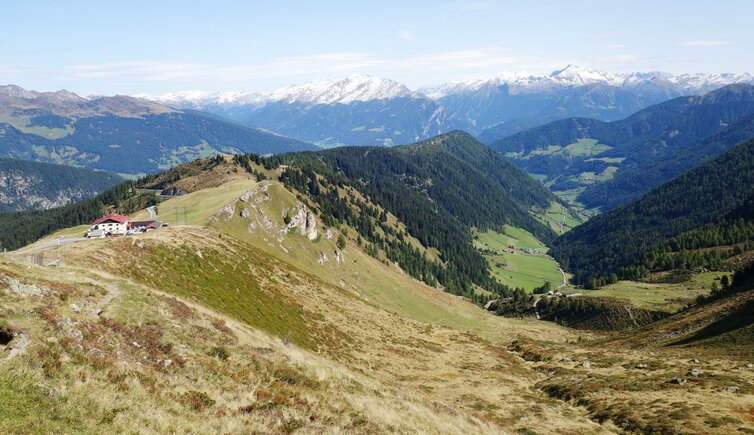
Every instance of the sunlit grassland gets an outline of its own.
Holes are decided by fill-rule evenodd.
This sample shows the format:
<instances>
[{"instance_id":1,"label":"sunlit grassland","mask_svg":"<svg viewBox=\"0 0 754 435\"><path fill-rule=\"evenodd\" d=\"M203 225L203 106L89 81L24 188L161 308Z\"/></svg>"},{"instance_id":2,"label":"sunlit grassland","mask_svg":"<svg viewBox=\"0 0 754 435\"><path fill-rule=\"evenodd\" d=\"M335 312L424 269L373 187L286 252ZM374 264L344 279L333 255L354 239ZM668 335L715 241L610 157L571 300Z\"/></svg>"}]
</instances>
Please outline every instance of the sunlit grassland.
<instances>
[{"instance_id":1,"label":"sunlit grassland","mask_svg":"<svg viewBox=\"0 0 754 435\"><path fill-rule=\"evenodd\" d=\"M650 283L630 281L619 281L618 283L605 286L597 290L586 292L591 296L605 296L629 299L634 305L643 308L673 312L694 301L699 294L708 294L716 278L718 278L723 274L715 272L696 274L688 281L677 283Z\"/></svg>"},{"instance_id":2,"label":"sunlit grassland","mask_svg":"<svg viewBox=\"0 0 754 435\"><path fill-rule=\"evenodd\" d=\"M562 275L553 259L542 254L549 248L527 231L505 225L503 234L491 230L475 233L474 238L475 246L483 251L494 277L500 282L514 288L519 287L528 290L538 287L549 281L554 289L562 285ZM529 254L521 251L525 249L537 249L541 254ZM496 251L491 254L488 250Z\"/></svg>"}]
</instances>

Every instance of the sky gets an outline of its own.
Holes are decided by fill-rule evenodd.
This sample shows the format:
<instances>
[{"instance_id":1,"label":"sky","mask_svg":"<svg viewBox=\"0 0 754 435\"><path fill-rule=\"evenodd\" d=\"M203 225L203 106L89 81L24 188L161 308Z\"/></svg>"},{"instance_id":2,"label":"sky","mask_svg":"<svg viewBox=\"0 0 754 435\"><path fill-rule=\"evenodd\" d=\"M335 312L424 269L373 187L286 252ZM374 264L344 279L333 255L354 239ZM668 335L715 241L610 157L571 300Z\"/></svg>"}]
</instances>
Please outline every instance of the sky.
<instances>
[{"instance_id":1,"label":"sky","mask_svg":"<svg viewBox=\"0 0 754 435\"><path fill-rule=\"evenodd\" d=\"M365 73L397 80L412 88L452 81L491 77L506 71L523 71L543 75L571 63L614 73L638 71L754 73L754 32L750 21L754 14L754 1L639 0L437 1L392 0L370 1L233 1L225 0L203 1L29 1L11 1L3 6L0 31L0 84L13 84L40 91L69 90L82 95L160 94L185 90L220 91L244 90L264 92L292 84Z\"/></svg>"}]
</instances>

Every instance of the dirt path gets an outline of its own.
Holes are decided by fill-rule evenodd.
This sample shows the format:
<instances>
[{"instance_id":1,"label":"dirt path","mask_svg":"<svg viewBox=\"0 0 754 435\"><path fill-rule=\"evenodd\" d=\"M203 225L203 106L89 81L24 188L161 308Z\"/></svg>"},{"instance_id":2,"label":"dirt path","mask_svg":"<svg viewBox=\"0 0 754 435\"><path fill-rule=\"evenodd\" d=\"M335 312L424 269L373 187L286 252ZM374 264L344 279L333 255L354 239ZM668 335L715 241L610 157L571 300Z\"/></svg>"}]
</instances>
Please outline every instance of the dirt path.
<instances>
[{"instance_id":1,"label":"dirt path","mask_svg":"<svg viewBox=\"0 0 754 435\"><path fill-rule=\"evenodd\" d=\"M559 263L558 264L556 260L557 269L559 270L562 275L562 284L556 289L559 290L567 286L567 278L565 273Z\"/></svg>"},{"instance_id":2,"label":"dirt path","mask_svg":"<svg viewBox=\"0 0 754 435\"><path fill-rule=\"evenodd\" d=\"M116 285L112 284L107 284L108 293L93 309L91 312L91 317L97 318L103 311L112 301L115 298L121 294L120 289Z\"/></svg>"}]
</instances>

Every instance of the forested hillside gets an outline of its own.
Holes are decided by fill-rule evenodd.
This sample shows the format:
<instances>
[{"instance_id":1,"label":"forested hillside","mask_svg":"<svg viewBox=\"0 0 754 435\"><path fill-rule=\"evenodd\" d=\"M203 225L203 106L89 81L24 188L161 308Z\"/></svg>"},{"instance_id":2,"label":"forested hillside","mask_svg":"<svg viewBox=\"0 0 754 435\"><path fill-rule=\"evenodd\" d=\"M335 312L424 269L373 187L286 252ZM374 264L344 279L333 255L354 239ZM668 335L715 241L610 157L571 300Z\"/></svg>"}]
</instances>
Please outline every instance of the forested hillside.
<instances>
[{"instance_id":1,"label":"forested hillside","mask_svg":"<svg viewBox=\"0 0 754 435\"><path fill-rule=\"evenodd\" d=\"M749 115L722 130L721 132L694 142L672 151L657 153L645 161L615 173L614 178L589 187L579 196L579 200L587 207L596 207L601 205L607 209L611 209L636 199L656 186L667 181L704 162L721 154L733 146L754 138L754 115Z\"/></svg>"},{"instance_id":2,"label":"forested hillside","mask_svg":"<svg viewBox=\"0 0 754 435\"><path fill-rule=\"evenodd\" d=\"M696 97L682 97L650 107L619 121L605 122L582 118L574 118L558 121L511 136L493 143L492 147L500 151L529 173L542 176L554 191L564 192L568 191L587 207L610 209L636 199L651 189L741 142L752 138L754 109L754 87L747 85L733 85Z\"/></svg>"},{"instance_id":3,"label":"forested hillside","mask_svg":"<svg viewBox=\"0 0 754 435\"><path fill-rule=\"evenodd\" d=\"M731 266L729 262L737 256L754 250L754 196L748 199L745 203L717 221L681 234L664 243L661 247L647 255L642 264L647 269L651 271L683 271L701 268L717 270Z\"/></svg>"},{"instance_id":4,"label":"forested hillside","mask_svg":"<svg viewBox=\"0 0 754 435\"><path fill-rule=\"evenodd\" d=\"M455 293L468 294L473 283L492 289L499 285L490 277L487 262L472 246L470 227L500 229L506 224L524 228L544 240L551 240L554 235L552 230L534 218L528 211L534 206L547 207L555 198L534 180L469 135L461 132L452 132L417 144L389 149L383 148L346 147L319 152L282 155L275 159L289 166L280 179L288 185L310 195L330 217L324 218L344 222L349 221L369 243L378 245L402 265L411 263L417 277L436 277L440 283ZM335 189L328 189L326 193L320 192L322 182L326 186L352 187L378 205L396 216L406 227L406 232L424 245L439 250L441 262L432 261L413 249L401 238L384 237L351 212L352 205L342 199ZM359 216L370 214L368 209Z\"/></svg>"},{"instance_id":5,"label":"forested hillside","mask_svg":"<svg viewBox=\"0 0 754 435\"><path fill-rule=\"evenodd\" d=\"M754 141L749 141L657 188L644 196L641 200L600 215L560 237L553 242L551 253L565 268L574 273L574 280L581 285L592 279L605 278L613 273L625 278L637 278L646 271L642 263L645 257L671 239L684 233L716 222L743 205L754 195Z\"/></svg>"},{"instance_id":6,"label":"forested hillside","mask_svg":"<svg viewBox=\"0 0 754 435\"><path fill-rule=\"evenodd\" d=\"M76 120L72 126L74 133L58 139L46 139L29 133L25 133L8 124L0 124L0 142L5 156L78 165L120 173L137 174L154 172L195 159L220 152L253 152L261 154L274 153L318 148L291 139L224 121L196 112L147 115L142 118L107 115Z\"/></svg>"},{"instance_id":7,"label":"forested hillside","mask_svg":"<svg viewBox=\"0 0 754 435\"><path fill-rule=\"evenodd\" d=\"M381 252L413 276L433 285L439 284L451 292L472 296L476 285L498 292L505 292L505 287L491 277L488 262L472 245L472 228L502 230L504 225L526 229L543 241L551 241L555 234L552 229L533 216L532 211L545 209L557 199L538 182L466 133L453 132L416 144L395 148L373 147L346 147L312 153L294 153L265 158L250 154L236 156L232 162L262 180L273 171L288 188L298 191L304 201L317 204L323 223L328 226L348 225L357 231L356 238L363 241L365 250L374 255ZM133 188L154 184L152 176L138 182L121 185L102 195L74 205L36 214L9 214L0 216L3 246L13 249L35 240L55 230L89 222L110 208L128 212L158 201L155 195L137 192ZM173 181L185 176L200 177L217 165L228 164L224 158L202 160L207 164L183 165L158 178ZM388 213L395 216L398 222L388 222Z\"/></svg>"},{"instance_id":8,"label":"forested hillside","mask_svg":"<svg viewBox=\"0 0 754 435\"><path fill-rule=\"evenodd\" d=\"M106 172L89 170L67 166L11 159L0 158L0 211L19 211L33 209L47 209L78 201L103 191L122 181L121 177Z\"/></svg>"}]
</instances>

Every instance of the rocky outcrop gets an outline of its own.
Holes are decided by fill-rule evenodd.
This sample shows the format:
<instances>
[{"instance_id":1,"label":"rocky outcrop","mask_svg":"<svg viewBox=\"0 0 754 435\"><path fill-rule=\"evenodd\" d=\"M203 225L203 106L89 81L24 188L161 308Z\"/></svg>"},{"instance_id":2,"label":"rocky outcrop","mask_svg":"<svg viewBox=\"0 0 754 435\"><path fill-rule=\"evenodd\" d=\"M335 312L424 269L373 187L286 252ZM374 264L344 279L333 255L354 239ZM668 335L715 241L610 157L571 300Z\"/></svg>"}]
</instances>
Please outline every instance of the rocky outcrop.
<instances>
[{"instance_id":1,"label":"rocky outcrop","mask_svg":"<svg viewBox=\"0 0 754 435\"><path fill-rule=\"evenodd\" d=\"M259 206L263 203L272 200L268 192L270 186L276 183L265 183L255 189L247 191L232 203L226 205L215 213L210 219L210 221L224 220L231 221L236 213L241 219L248 220L247 228L250 233L254 233L261 228L268 230L280 229L278 238L281 242L285 235L292 231L297 232L310 240L314 240L319 236L318 223L315 214L301 202L297 202L292 212L285 208L281 211L282 215L280 219L289 223L280 226L280 221L274 220L263 210L270 210ZM332 237L332 231L329 236Z\"/></svg>"},{"instance_id":2,"label":"rocky outcrop","mask_svg":"<svg viewBox=\"0 0 754 435\"><path fill-rule=\"evenodd\" d=\"M290 216L290 220L288 224L281 232L287 233L291 230L295 230L310 240L316 239L318 235L316 216L304 205L302 203L298 203L292 216Z\"/></svg>"},{"instance_id":3,"label":"rocky outcrop","mask_svg":"<svg viewBox=\"0 0 754 435\"><path fill-rule=\"evenodd\" d=\"M49 290L32 285L26 284L14 279L10 279L8 283L11 291L12 292L18 295L25 296L44 296L50 293Z\"/></svg>"},{"instance_id":4,"label":"rocky outcrop","mask_svg":"<svg viewBox=\"0 0 754 435\"><path fill-rule=\"evenodd\" d=\"M238 203L249 203L252 198L255 198L255 201L248 205L252 208L257 208L256 205L263 201L270 201L269 195L265 192L269 189L269 184L264 184L258 188L246 192L232 203L226 205L215 213L210 219L211 222L223 218L226 222L232 220L232 219ZM240 213L242 218L248 218L250 215L250 210L245 206ZM262 193L262 196L257 194Z\"/></svg>"},{"instance_id":5,"label":"rocky outcrop","mask_svg":"<svg viewBox=\"0 0 754 435\"><path fill-rule=\"evenodd\" d=\"M230 221L233 217L234 212L235 208L235 203L229 204L223 207L210 218L210 221L216 221L222 218L226 221Z\"/></svg>"}]
</instances>

